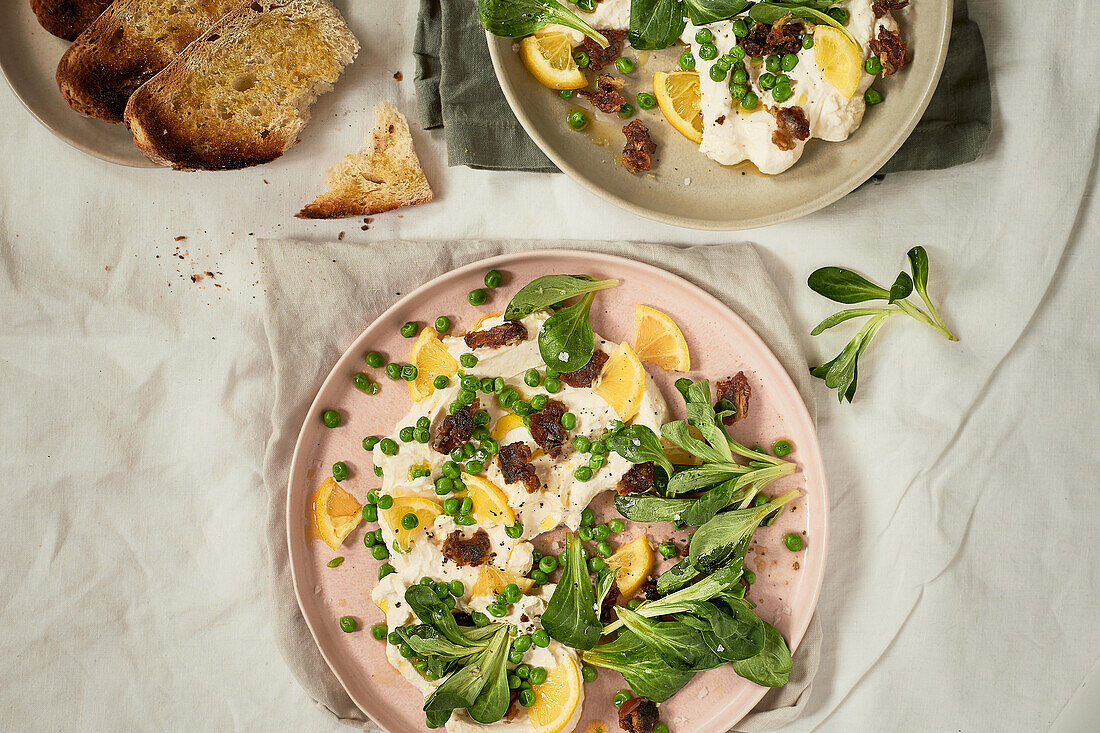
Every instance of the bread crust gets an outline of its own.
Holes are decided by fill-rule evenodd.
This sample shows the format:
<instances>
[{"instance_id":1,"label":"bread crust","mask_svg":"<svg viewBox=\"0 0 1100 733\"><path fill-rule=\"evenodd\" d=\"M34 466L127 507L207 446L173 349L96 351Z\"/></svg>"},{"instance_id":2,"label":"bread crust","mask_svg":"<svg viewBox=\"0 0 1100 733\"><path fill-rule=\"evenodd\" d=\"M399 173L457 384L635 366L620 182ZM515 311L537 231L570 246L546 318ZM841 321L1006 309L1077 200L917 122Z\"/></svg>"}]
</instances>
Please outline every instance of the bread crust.
<instances>
[{"instance_id":1,"label":"bread crust","mask_svg":"<svg viewBox=\"0 0 1100 733\"><path fill-rule=\"evenodd\" d=\"M83 115L114 123L122 122L127 100L138 88L165 68L179 52L223 16L249 0L176 0L195 12L183 23L179 13L174 14L174 27L166 29L161 37L150 39L147 30L144 36L134 25L133 19L148 11L150 5L159 5L163 0L116 0L93 21L76 39L59 62L56 78L61 93L71 107Z\"/></svg>"},{"instance_id":2,"label":"bread crust","mask_svg":"<svg viewBox=\"0 0 1100 733\"><path fill-rule=\"evenodd\" d=\"M31 7L41 25L50 33L66 40L73 41L110 5L112 0L30 0Z\"/></svg>"},{"instance_id":3,"label":"bread crust","mask_svg":"<svg viewBox=\"0 0 1100 733\"><path fill-rule=\"evenodd\" d=\"M305 219L334 219L378 214L401 207L419 205L433 201L433 194L416 154L406 118L391 104L383 102L374 107L375 126L368 138L366 146L360 153L350 154L328 172L328 191L303 208L296 216Z\"/></svg>"},{"instance_id":4,"label":"bread crust","mask_svg":"<svg viewBox=\"0 0 1100 733\"><path fill-rule=\"evenodd\" d=\"M332 40L334 56L341 69L354 58L359 46L339 13L327 0L248 0L224 17L197 39L161 72L134 93L127 104L124 117L134 137L135 145L152 161L181 170L233 170L272 162L298 141L298 132L305 123L304 112L299 125L275 131L260 129L244 133L239 129L207 127L200 130L185 125L178 109L173 108L173 95L190 79L202 73L215 73L205 62L217 57L219 49L228 44L244 42L253 23L263 13L274 12L300 16L310 13L335 27L341 38ZM328 85L318 81L319 91L327 90Z\"/></svg>"}]
</instances>

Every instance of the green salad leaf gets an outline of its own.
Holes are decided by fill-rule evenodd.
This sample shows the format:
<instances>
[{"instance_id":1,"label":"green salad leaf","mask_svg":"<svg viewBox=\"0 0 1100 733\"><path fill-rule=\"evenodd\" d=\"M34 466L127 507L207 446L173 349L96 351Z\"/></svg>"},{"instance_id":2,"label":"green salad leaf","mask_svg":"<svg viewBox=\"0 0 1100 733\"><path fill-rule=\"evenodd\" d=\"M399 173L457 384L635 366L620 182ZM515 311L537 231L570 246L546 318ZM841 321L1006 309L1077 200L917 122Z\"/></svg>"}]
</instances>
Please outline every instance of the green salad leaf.
<instances>
[{"instance_id":1,"label":"green salad leaf","mask_svg":"<svg viewBox=\"0 0 1100 733\"><path fill-rule=\"evenodd\" d=\"M681 669L697 671L719 667L724 661L710 650L701 631L679 621L656 622L624 607L617 607L618 618L623 621L624 625L671 666Z\"/></svg>"},{"instance_id":2,"label":"green salad leaf","mask_svg":"<svg viewBox=\"0 0 1100 733\"><path fill-rule=\"evenodd\" d=\"M676 44L686 24L682 0L631 0L628 39L633 47L640 50L657 50L669 47Z\"/></svg>"},{"instance_id":3,"label":"green salad leaf","mask_svg":"<svg viewBox=\"0 0 1100 733\"><path fill-rule=\"evenodd\" d=\"M608 442L608 447L630 462L636 464L651 462L663 469L668 477L672 477L675 471L671 463L668 459L659 438L651 429L643 425L631 425L624 428L610 438Z\"/></svg>"},{"instance_id":4,"label":"green salad leaf","mask_svg":"<svg viewBox=\"0 0 1100 733\"><path fill-rule=\"evenodd\" d=\"M683 0L683 4L690 22L694 25L699 26L733 18L751 7L753 3L749 0Z\"/></svg>"},{"instance_id":5,"label":"green salad leaf","mask_svg":"<svg viewBox=\"0 0 1100 733\"><path fill-rule=\"evenodd\" d=\"M560 373L568 373L576 371L587 365L594 355L595 347L595 338L588 319L590 309L595 296L595 292L590 292L577 304L563 308L552 315L543 323L538 336L538 344L541 356L548 367Z\"/></svg>"},{"instance_id":6,"label":"green salad leaf","mask_svg":"<svg viewBox=\"0 0 1100 733\"><path fill-rule=\"evenodd\" d=\"M607 48L609 43L605 37L574 13L556 0L478 0L478 17L482 27L494 35L513 38L529 35L549 24L557 24L576 30L593 39L603 48Z\"/></svg>"},{"instance_id":7,"label":"green salad leaf","mask_svg":"<svg viewBox=\"0 0 1100 733\"><path fill-rule=\"evenodd\" d=\"M631 631L624 628L613 641L582 653L581 658L584 663L620 672L635 694L659 703L665 701L681 689L693 678L695 671L676 668L667 663L663 657Z\"/></svg>"},{"instance_id":8,"label":"green salad leaf","mask_svg":"<svg viewBox=\"0 0 1100 733\"><path fill-rule=\"evenodd\" d=\"M618 280L598 280L586 275L559 275L541 276L527 284L516 293L508 304L504 316L504 320L517 320L538 311L556 306L574 297L588 293L617 286Z\"/></svg>"},{"instance_id":9,"label":"green salad leaf","mask_svg":"<svg viewBox=\"0 0 1100 733\"><path fill-rule=\"evenodd\" d=\"M813 7L818 3L780 2L757 2L749 12L749 17L758 22L771 25L786 15L818 25L822 24L831 26L843 34L857 49L862 47L844 25L824 12Z\"/></svg>"},{"instance_id":10,"label":"green salad leaf","mask_svg":"<svg viewBox=\"0 0 1100 733\"><path fill-rule=\"evenodd\" d=\"M583 546L576 533L568 533L566 537L566 560L564 570L542 616L542 626L553 639L576 649L592 649L600 639L602 628L595 605L595 594L583 550Z\"/></svg>"},{"instance_id":11,"label":"green salad leaf","mask_svg":"<svg viewBox=\"0 0 1100 733\"><path fill-rule=\"evenodd\" d=\"M782 635L772 626L764 621L765 633L763 650L748 659L732 662L733 668L738 675L748 680L765 687L781 687L787 684L793 665L791 653Z\"/></svg>"},{"instance_id":12,"label":"green salad leaf","mask_svg":"<svg viewBox=\"0 0 1100 733\"><path fill-rule=\"evenodd\" d=\"M801 494L798 490L792 490L768 503L757 507L751 507L720 513L697 530L692 537L689 547L689 558L694 566L701 572L708 572L719 569L736 551L740 543L748 541L762 521L769 515Z\"/></svg>"}]
</instances>

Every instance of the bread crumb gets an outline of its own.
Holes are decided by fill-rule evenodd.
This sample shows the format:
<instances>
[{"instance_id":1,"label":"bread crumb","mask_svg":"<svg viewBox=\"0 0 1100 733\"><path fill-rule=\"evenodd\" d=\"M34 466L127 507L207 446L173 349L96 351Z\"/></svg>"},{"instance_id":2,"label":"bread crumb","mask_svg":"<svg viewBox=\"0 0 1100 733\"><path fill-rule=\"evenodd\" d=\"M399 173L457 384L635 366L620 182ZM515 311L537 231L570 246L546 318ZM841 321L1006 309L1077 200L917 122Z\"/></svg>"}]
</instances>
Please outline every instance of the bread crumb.
<instances>
[{"instance_id":1,"label":"bread crumb","mask_svg":"<svg viewBox=\"0 0 1100 733\"><path fill-rule=\"evenodd\" d=\"M401 72L399 71L398 71L394 73L393 77L396 81L400 82L403 80L403 76Z\"/></svg>"}]
</instances>

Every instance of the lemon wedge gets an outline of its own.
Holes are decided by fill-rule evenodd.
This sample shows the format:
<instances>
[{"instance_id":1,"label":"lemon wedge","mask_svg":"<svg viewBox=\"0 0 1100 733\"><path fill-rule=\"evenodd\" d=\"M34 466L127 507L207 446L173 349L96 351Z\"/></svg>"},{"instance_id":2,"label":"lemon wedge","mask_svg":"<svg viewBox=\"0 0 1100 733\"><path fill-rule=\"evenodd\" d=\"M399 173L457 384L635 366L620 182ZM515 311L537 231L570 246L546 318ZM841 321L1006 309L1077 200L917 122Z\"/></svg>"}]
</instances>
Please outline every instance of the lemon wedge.
<instances>
[{"instance_id":1,"label":"lemon wedge","mask_svg":"<svg viewBox=\"0 0 1100 733\"><path fill-rule=\"evenodd\" d=\"M458 371L459 363L449 352L443 344L434 328L428 327L422 330L413 345L410 354L409 363L417 367L417 377L407 384L413 402L419 402L434 393L433 380L441 375L451 378Z\"/></svg>"},{"instance_id":2,"label":"lemon wedge","mask_svg":"<svg viewBox=\"0 0 1100 733\"><path fill-rule=\"evenodd\" d=\"M640 361L655 364L666 370L685 372L690 370L690 356L687 342L677 324L666 314L648 306L637 304L634 313L634 323L633 346Z\"/></svg>"},{"instance_id":3,"label":"lemon wedge","mask_svg":"<svg viewBox=\"0 0 1100 733\"><path fill-rule=\"evenodd\" d=\"M481 326L486 322L494 318L500 317L504 315L503 312L492 312L481 315L467 330L471 332L480 330Z\"/></svg>"},{"instance_id":4,"label":"lemon wedge","mask_svg":"<svg viewBox=\"0 0 1100 733\"><path fill-rule=\"evenodd\" d=\"M504 438L508 433L517 428L523 426L523 419L518 415L509 412L498 419L491 431L491 437L498 442L502 442Z\"/></svg>"},{"instance_id":5,"label":"lemon wedge","mask_svg":"<svg viewBox=\"0 0 1100 733\"><path fill-rule=\"evenodd\" d=\"M627 422L637 413L645 390L646 374L638 357L628 343L623 342L607 361L592 389L612 407L623 422Z\"/></svg>"},{"instance_id":6,"label":"lemon wedge","mask_svg":"<svg viewBox=\"0 0 1100 733\"><path fill-rule=\"evenodd\" d=\"M479 525L486 526L503 523L507 526L515 525L515 515L508 503L506 494L496 485L483 477L475 475L464 475L463 480L467 490L454 493L455 498L464 498L469 495L473 504L471 514L477 521Z\"/></svg>"},{"instance_id":7,"label":"lemon wedge","mask_svg":"<svg viewBox=\"0 0 1100 733\"><path fill-rule=\"evenodd\" d=\"M654 91L660 110L671 125L684 136L696 143L702 142L703 120L700 104L700 85L698 72L694 71L656 72L653 79Z\"/></svg>"},{"instance_id":8,"label":"lemon wedge","mask_svg":"<svg viewBox=\"0 0 1100 733\"><path fill-rule=\"evenodd\" d=\"M566 728L572 721L574 714L581 702L582 694L582 685L577 663L571 652L566 652L558 656L559 663L549 671L545 683L531 686L536 698L535 704L528 708L529 721L535 733L558 733Z\"/></svg>"},{"instance_id":9,"label":"lemon wedge","mask_svg":"<svg viewBox=\"0 0 1100 733\"><path fill-rule=\"evenodd\" d=\"M573 58L573 43L570 36L560 32L549 31L525 37L519 42L519 50L521 59L528 70L542 85L554 89L578 89L587 86L587 80Z\"/></svg>"},{"instance_id":10,"label":"lemon wedge","mask_svg":"<svg viewBox=\"0 0 1100 733\"><path fill-rule=\"evenodd\" d=\"M616 583L624 596L631 596L637 593L653 570L654 558L647 536L643 534L631 542L621 547L606 560L607 566L616 569Z\"/></svg>"},{"instance_id":11,"label":"lemon wedge","mask_svg":"<svg viewBox=\"0 0 1100 733\"><path fill-rule=\"evenodd\" d=\"M393 531L399 547L403 552L407 552L411 547L413 540L428 527L432 526L437 518L442 512L442 508L440 504L427 498L410 496L394 498L392 507L382 512L384 520ZM414 528L408 529L402 526L402 518L409 513L415 514L418 521Z\"/></svg>"},{"instance_id":12,"label":"lemon wedge","mask_svg":"<svg viewBox=\"0 0 1100 733\"><path fill-rule=\"evenodd\" d=\"M337 549L362 520L362 506L331 477L328 477L314 494L313 505L314 522L319 535L332 549Z\"/></svg>"},{"instance_id":13,"label":"lemon wedge","mask_svg":"<svg viewBox=\"0 0 1100 733\"><path fill-rule=\"evenodd\" d=\"M503 592L505 587L510 584L516 584L522 593L526 593L534 584L533 580L508 570L502 570L490 565L484 565L480 568L478 577L471 591L472 596L483 595L493 595Z\"/></svg>"},{"instance_id":14,"label":"lemon wedge","mask_svg":"<svg viewBox=\"0 0 1100 733\"><path fill-rule=\"evenodd\" d=\"M857 90L861 73L861 51L841 32L826 25L817 25L813 34L815 62L824 79L846 98L851 98Z\"/></svg>"}]
</instances>

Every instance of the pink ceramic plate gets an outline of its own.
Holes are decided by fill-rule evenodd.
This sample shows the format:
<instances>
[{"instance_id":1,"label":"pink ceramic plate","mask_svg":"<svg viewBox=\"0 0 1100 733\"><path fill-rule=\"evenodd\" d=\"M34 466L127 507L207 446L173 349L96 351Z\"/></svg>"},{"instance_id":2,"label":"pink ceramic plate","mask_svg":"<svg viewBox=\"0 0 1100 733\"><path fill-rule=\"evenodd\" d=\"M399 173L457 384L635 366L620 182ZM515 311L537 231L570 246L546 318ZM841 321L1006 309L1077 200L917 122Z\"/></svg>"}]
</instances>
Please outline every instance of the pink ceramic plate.
<instances>
[{"instance_id":1,"label":"pink ceramic plate","mask_svg":"<svg viewBox=\"0 0 1100 733\"><path fill-rule=\"evenodd\" d=\"M389 360L405 362L412 342L398 333L405 321L431 323L438 315L448 315L458 333L484 313L502 311L513 293L526 282L547 273L582 273L621 280L618 288L600 292L590 320L595 331L614 342L631 338L634 304L642 303L663 310L679 324L689 344L694 369L688 376L716 381L745 370L752 388L751 414L731 430L743 444L769 446L780 437L792 441L799 471L768 488L772 496L793 486L805 492L771 527L760 528L746 565L758 576L748 595L764 619L774 624L795 649L801 640L814 610L824 572L827 542L827 500L824 470L814 427L795 386L775 356L739 316L698 287L659 269L623 258L579 252L545 251L496 257L463 267L424 285L400 300L367 328L335 365L305 418L292 461L288 495L288 539L293 579L301 610L324 657L357 705L388 732L425 731L421 695L391 668L384 657L384 644L371 636L368 628L384 619L370 599L379 564L361 542L366 526L356 529L337 553L311 534L310 498L337 460L347 462L352 476L341 484L362 503L369 489L381 485L361 444L363 436L388 434L411 405L406 386L364 366L364 353L377 349ZM701 674L662 707L662 717L674 731L725 731L754 707L767 690L741 679L727 666ZM618 727L611 697L626 685L619 674L602 669L597 680L587 685L585 710L578 732L593 720ZM484 273L493 267L504 273L504 283L481 308L468 305L465 294L482 284ZM646 365L674 412L682 417L683 403L672 383L681 375ZM383 388L373 397L355 389L350 378L358 371L372 372ZM670 525L637 525L618 537L618 544L645 530L655 542L669 535ZM339 409L343 419L340 429L326 429L319 416L325 409ZM804 549L793 554L782 545L782 537L790 531L804 535ZM357 618L361 631L347 635L339 629L338 618L347 615ZM325 564L337 554L347 559L335 569Z\"/></svg>"}]
</instances>

